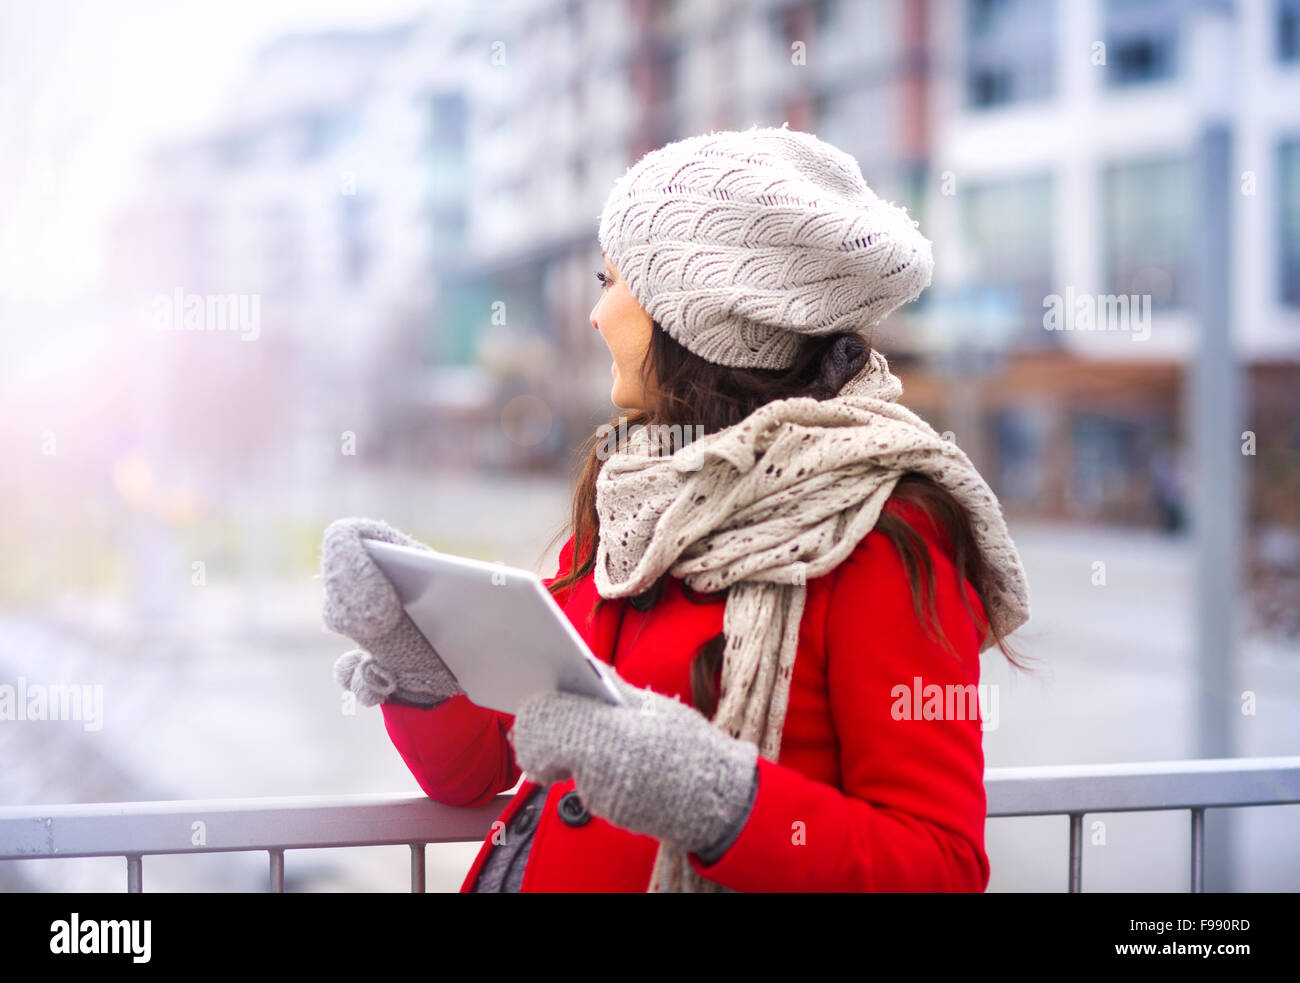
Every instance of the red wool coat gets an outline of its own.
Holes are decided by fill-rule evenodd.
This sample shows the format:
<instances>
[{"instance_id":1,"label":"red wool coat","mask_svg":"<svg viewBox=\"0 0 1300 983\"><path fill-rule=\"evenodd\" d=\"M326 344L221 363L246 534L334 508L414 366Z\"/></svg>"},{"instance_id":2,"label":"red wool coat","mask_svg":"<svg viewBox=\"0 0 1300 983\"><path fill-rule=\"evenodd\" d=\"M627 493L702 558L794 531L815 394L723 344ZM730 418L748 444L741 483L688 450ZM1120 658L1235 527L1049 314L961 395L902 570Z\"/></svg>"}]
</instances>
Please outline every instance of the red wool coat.
<instances>
[{"instance_id":1,"label":"red wool coat","mask_svg":"<svg viewBox=\"0 0 1300 983\"><path fill-rule=\"evenodd\" d=\"M711 867L691 855L694 870L714 882L743 892L984 891L990 875L983 837L986 814L981 726L977 715L949 710L949 719L927 719L913 711L913 693L930 684L974 686L979 682L978 634L986 616L972 587L962 581L978 623L962 603L945 535L914 506L891 499L886 507L923 534L935 565L938 617L960 660L925 635L916 616L904 565L888 538L873 529L832 572L809 580L778 763L759 757L756 800L745 825L727 852ZM683 595L683 581L667 576L659 603L643 614L624 599L607 601L590 626L587 619L597 595L591 574L556 599L594 652L630 683L692 702L689 663L700 645L722 630L724 598L697 604ZM439 802L459 806L481 806L522 777L506 736L514 717L474 705L460 695L430 710L386 702L381 708L387 732L422 789ZM537 824L521 887L524 892L644 892L648 886L658 842L595 817L577 826L565 821L559 800L575 786L572 779L551 786ZM492 846L489 834L460 890L470 890ZM526 780L499 818L506 824L536 784ZM572 566L573 538L562 548L556 580Z\"/></svg>"}]
</instances>

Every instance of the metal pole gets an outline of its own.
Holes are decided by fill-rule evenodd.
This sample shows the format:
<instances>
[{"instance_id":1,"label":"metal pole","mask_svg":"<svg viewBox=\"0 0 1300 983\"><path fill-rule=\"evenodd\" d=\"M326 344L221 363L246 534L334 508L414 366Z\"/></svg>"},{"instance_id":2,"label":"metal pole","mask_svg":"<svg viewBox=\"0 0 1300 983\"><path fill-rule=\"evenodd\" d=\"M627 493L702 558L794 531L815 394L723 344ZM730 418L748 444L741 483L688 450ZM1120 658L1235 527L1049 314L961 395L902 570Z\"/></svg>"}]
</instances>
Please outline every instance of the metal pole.
<instances>
[{"instance_id":1,"label":"metal pole","mask_svg":"<svg viewBox=\"0 0 1300 983\"><path fill-rule=\"evenodd\" d=\"M425 893L426 887L425 864L425 843L411 843L410 847L411 853L411 893Z\"/></svg>"},{"instance_id":2,"label":"metal pole","mask_svg":"<svg viewBox=\"0 0 1300 983\"><path fill-rule=\"evenodd\" d=\"M1205 810L1201 808L1192 808L1191 813L1191 880L1190 889L1192 893L1202 893L1204 889L1204 820Z\"/></svg>"},{"instance_id":3,"label":"metal pole","mask_svg":"<svg viewBox=\"0 0 1300 983\"><path fill-rule=\"evenodd\" d=\"M1243 464L1239 368L1231 331L1232 203L1239 187L1233 176L1232 104L1223 91L1230 79L1211 85L1230 65L1236 47L1231 6L1208 0L1192 12L1193 69L1204 92L1201 126L1192 153L1194 235L1189 236L1193 246L1194 301L1199 343L1191 356L1190 385L1184 386L1193 450L1194 482L1192 524L1195 547L1195 590L1193 604L1197 714L1195 724L1199 758L1235 757L1234 722L1239 706L1239 690L1234 680L1237 628L1235 605L1240 595L1241 526L1243 513L1240 474ZM1205 823L1205 889L1214 892L1232 891L1230 810L1217 810Z\"/></svg>"},{"instance_id":4,"label":"metal pole","mask_svg":"<svg viewBox=\"0 0 1300 983\"><path fill-rule=\"evenodd\" d=\"M284 852L281 848L268 850L269 857L270 891L274 893L284 893Z\"/></svg>"},{"instance_id":5,"label":"metal pole","mask_svg":"<svg viewBox=\"0 0 1300 983\"><path fill-rule=\"evenodd\" d=\"M1240 713L1240 686L1234 678L1238 629L1235 606L1242 594L1242 470L1250 459L1242 454L1243 417L1238 356L1232 343L1232 225L1240 187L1234 164L1234 127L1244 96L1238 85L1239 37L1238 6L1229 0L1201 0L1187 8L1187 82L1197 119L1197 135L1192 145L1190 211L1192 298L1197 335L1183 389L1186 424L1192 447L1192 537L1195 542L1196 584L1192 599L1192 638L1196 648L1193 678L1196 682L1196 753L1202 758L1235 758L1235 721ZM1231 851L1234 809L1217 809L1203 819L1205 891L1225 892L1234 890Z\"/></svg>"},{"instance_id":6,"label":"metal pole","mask_svg":"<svg viewBox=\"0 0 1300 983\"><path fill-rule=\"evenodd\" d=\"M1068 887L1069 893L1081 893L1082 835L1083 813L1069 813L1070 828L1069 861L1069 878Z\"/></svg>"}]
</instances>

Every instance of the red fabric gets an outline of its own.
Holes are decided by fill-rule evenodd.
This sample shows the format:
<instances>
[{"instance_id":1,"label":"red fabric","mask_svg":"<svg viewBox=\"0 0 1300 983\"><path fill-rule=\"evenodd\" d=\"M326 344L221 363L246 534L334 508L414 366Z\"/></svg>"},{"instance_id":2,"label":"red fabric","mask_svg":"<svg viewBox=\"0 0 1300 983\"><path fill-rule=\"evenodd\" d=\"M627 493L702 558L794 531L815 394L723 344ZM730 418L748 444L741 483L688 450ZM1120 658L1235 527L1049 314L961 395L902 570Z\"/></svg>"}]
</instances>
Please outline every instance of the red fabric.
<instances>
[{"instance_id":1,"label":"red fabric","mask_svg":"<svg viewBox=\"0 0 1300 983\"><path fill-rule=\"evenodd\" d=\"M908 709L919 686L975 686L979 681L978 633L986 617L972 588L963 584L979 622L963 606L945 536L914 507L891 499L886 508L923 534L935 566L937 613L959 659L926 635L916 616L904 564L885 534L872 530L830 574L809 580L779 762L760 759L756 802L738 838L718 863L708 867L692 855L694 869L714 882L745 892L984 891L990 874L983 841L986 812L981 723L949 708L946 719L894 719L900 685ZM689 663L700 645L722 630L723 596L696 604L682 593L682 581L669 577L659 603L643 614L623 600L610 601L588 622L597 593L590 574L557 599L598 658L612 663L627 682L691 701ZM383 703L383 718L391 739L423 790L441 803L477 806L511 787L521 776L506 736L513 717L475 706L463 695L430 710ZM647 836L620 829L595 816L583 826L568 826L557 813L557 801L574 786L571 780L551 786L533 840L522 891L645 891L658 844ZM460 890L469 892L492 844L487 838ZM506 823L535 785L526 780L500 817ZM573 564L573 538L562 548L556 580ZM611 652L620 613L625 614L617 653Z\"/></svg>"}]
</instances>

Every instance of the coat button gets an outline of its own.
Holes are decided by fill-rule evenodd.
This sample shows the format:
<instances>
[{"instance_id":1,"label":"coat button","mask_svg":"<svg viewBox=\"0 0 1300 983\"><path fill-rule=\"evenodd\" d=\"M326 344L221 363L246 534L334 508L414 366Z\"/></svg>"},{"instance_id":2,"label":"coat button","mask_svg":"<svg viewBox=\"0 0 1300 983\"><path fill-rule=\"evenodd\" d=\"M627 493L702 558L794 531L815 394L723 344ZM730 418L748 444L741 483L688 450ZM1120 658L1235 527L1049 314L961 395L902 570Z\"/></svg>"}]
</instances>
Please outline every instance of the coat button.
<instances>
[{"instance_id":1,"label":"coat button","mask_svg":"<svg viewBox=\"0 0 1300 983\"><path fill-rule=\"evenodd\" d=\"M560 798L557 808L560 818L568 825L576 827L584 825L591 819L591 815L582 802L576 791L569 791Z\"/></svg>"},{"instance_id":2,"label":"coat button","mask_svg":"<svg viewBox=\"0 0 1300 983\"><path fill-rule=\"evenodd\" d=\"M531 802L520 809L514 818L513 822L514 832L522 836L526 836L533 829L536 819L536 807Z\"/></svg>"}]
</instances>

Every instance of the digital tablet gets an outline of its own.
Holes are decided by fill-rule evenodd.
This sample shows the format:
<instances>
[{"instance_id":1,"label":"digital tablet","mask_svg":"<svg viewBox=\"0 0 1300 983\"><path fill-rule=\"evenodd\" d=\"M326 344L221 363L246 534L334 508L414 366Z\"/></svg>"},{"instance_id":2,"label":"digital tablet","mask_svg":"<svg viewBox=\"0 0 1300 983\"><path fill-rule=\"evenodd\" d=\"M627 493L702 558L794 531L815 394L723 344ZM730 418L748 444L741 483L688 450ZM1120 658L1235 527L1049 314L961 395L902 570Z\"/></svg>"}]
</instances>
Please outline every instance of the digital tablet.
<instances>
[{"instance_id":1,"label":"digital tablet","mask_svg":"<svg viewBox=\"0 0 1300 983\"><path fill-rule=\"evenodd\" d=\"M584 695L618 706L627 704L609 676L612 670L595 656L539 578L529 570L363 538L365 548L395 588L406 612L475 704L514 715L525 698L538 692L561 691Z\"/></svg>"}]
</instances>

